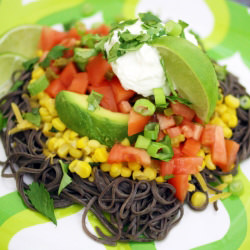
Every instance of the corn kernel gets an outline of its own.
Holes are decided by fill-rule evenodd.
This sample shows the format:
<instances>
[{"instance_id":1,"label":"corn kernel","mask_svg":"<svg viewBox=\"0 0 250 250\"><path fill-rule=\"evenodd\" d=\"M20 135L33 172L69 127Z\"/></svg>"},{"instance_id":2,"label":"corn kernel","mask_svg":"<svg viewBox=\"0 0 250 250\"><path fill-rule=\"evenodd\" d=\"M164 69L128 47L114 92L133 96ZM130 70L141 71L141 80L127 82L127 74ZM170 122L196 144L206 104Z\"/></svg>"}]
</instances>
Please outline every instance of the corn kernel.
<instances>
[{"instance_id":1,"label":"corn kernel","mask_svg":"<svg viewBox=\"0 0 250 250\"><path fill-rule=\"evenodd\" d=\"M140 170L141 166L139 163L135 162L130 162L129 161L128 166L132 171L139 170Z\"/></svg>"},{"instance_id":2,"label":"corn kernel","mask_svg":"<svg viewBox=\"0 0 250 250\"><path fill-rule=\"evenodd\" d=\"M31 84L35 82L37 80L33 78L29 81L29 84Z\"/></svg>"},{"instance_id":3,"label":"corn kernel","mask_svg":"<svg viewBox=\"0 0 250 250\"><path fill-rule=\"evenodd\" d=\"M83 137L77 140L77 145L76 143L77 148L82 149L84 149L87 145L88 141L88 137L84 136L86 137Z\"/></svg>"},{"instance_id":4,"label":"corn kernel","mask_svg":"<svg viewBox=\"0 0 250 250\"><path fill-rule=\"evenodd\" d=\"M232 95L227 95L225 98L225 104L229 106L231 108L235 109L239 107L240 106L240 102L238 98L237 98Z\"/></svg>"},{"instance_id":5,"label":"corn kernel","mask_svg":"<svg viewBox=\"0 0 250 250\"><path fill-rule=\"evenodd\" d=\"M195 207L201 207L206 203L207 197L205 194L205 193L197 191L191 196L191 204Z\"/></svg>"},{"instance_id":6,"label":"corn kernel","mask_svg":"<svg viewBox=\"0 0 250 250\"><path fill-rule=\"evenodd\" d=\"M65 130L66 128L65 124L58 118L54 118L52 121L52 123L53 127L59 131L61 131L61 132Z\"/></svg>"},{"instance_id":7,"label":"corn kernel","mask_svg":"<svg viewBox=\"0 0 250 250\"><path fill-rule=\"evenodd\" d=\"M145 168L143 172L144 175L146 179L150 181L155 179L157 174L157 173L156 169L152 168L153 167L147 167L149 168Z\"/></svg>"},{"instance_id":8,"label":"corn kernel","mask_svg":"<svg viewBox=\"0 0 250 250\"><path fill-rule=\"evenodd\" d=\"M156 182L161 183L165 182L165 181L163 176L160 176L156 177L155 181L156 179Z\"/></svg>"},{"instance_id":9,"label":"corn kernel","mask_svg":"<svg viewBox=\"0 0 250 250\"><path fill-rule=\"evenodd\" d=\"M102 163L100 167L103 172L109 172L111 168L111 164L106 163Z\"/></svg>"},{"instance_id":10,"label":"corn kernel","mask_svg":"<svg viewBox=\"0 0 250 250\"><path fill-rule=\"evenodd\" d=\"M227 111L228 107L224 104L221 104L215 107L215 111L219 113L221 115Z\"/></svg>"},{"instance_id":11,"label":"corn kernel","mask_svg":"<svg viewBox=\"0 0 250 250\"><path fill-rule=\"evenodd\" d=\"M94 176L91 176L87 179L91 182L94 182Z\"/></svg>"},{"instance_id":12,"label":"corn kernel","mask_svg":"<svg viewBox=\"0 0 250 250\"><path fill-rule=\"evenodd\" d=\"M46 143L48 148L50 152L54 152L55 150L55 143L57 139L55 137L51 137L53 138L48 139Z\"/></svg>"},{"instance_id":13,"label":"corn kernel","mask_svg":"<svg viewBox=\"0 0 250 250\"><path fill-rule=\"evenodd\" d=\"M44 71L41 67L37 67L36 69L32 71L32 79L37 79L41 77L43 75L44 75L45 72Z\"/></svg>"},{"instance_id":14,"label":"corn kernel","mask_svg":"<svg viewBox=\"0 0 250 250\"><path fill-rule=\"evenodd\" d=\"M64 144L58 148L57 153L59 157L64 158L66 157L69 151L70 146L68 144Z\"/></svg>"},{"instance_id":15,"label":"corn kernel","mask_svg":"<svg viewBox=\"0 0 250 250\"><path fill-rule=\"evenodd\" d=\"M63 138L67 141L71 140L69 139L71 131L68 129L66 129L63 134Z\"/></svg>"},{"instance_id":16,"label":"corn kernel","mask_svg":"<svg viewBox=\"0 0 250 250\"><path fill-rule=\"evenodd\" d=\"M75 168L77 164L79 161L80 160L73 160L69 165L69 169L71 172L75 172Z\"/></svg>"},{"instance_id":17,"label":"corn kernel","mask_svg":"<svg viewBox=\"0 0 250 250\"><path fill-rule=\"evenodd\" d=\"M111 165L110 174L110 176L114 178L117 177L121 174L122 164L120 163L115 163Z\"/></svg>"},{"instance_id":18,"label":"corn kernel","mask_svg":"<svg viewBox=\"0 0 250 250\"><path fill-rule=\"evenodd\" d=\"M142 171L140 170L135 170L135 172L134 170L132 176L134 181L135 180L137 179L140 180L144 180L145 178L145 177Z\"/></svg>"},{"instance_id":19,"label":"corn kernel","mask_svg":"<svg viewBox=\"0 0 250 250\"><path fill-rule=\"evenodd\" d=\"M64 139L62 138L54 137L56 138L54 146L55 150L57 149L65 143L66 143Z\"/></svg>"},{"instance_id":20,"label":"corn kernel","mask_svg":"<svg viewBox=\"0 0 250 250\"><path fill-rule=\"evenodd\" d=\"M198 153L197 154L198 158L199 157L205 158L205 153L203 149L200 149Z\"/></svg>"},{"instance_id":21,"label":"corn kernel","mask_svg":"<svg viewBox=\"0 0 250 250\"><path fill-rule=\"evenodd\" d=\"M76 139L78 135L79 134L74 131L70 131L69 139L72 140Z\"/></svg>"},{"instance_id":22,"label":"corn kernel","mask_svg":"<svg viewBox=\"0 0 250 250\"><path fill-rule=\"evenodd\" d=\"M72 157L77 159L81 158L83 153L81 153L83 152L79 150L72 147L70 147L69 152L69 153Z\"/></svg>"},{"instance_id":23,"label":"corn kernel","mask_svg":"<svg viewBox=\"0 0 250 250\"><path fill-rule=\"evenodd\" d=\"M173 138L171 138L171 145L174 147L178 147L181 142L185 141L185 136L182 134L179 135Z\"/></svg>"},{"instance_id":24,"label":"corn kernel","mask_svg":"<svg viewBox=\"0 0 250 250\"><path fill-rule=\"evenodd\" d=\"M211 158L211 154L209 154L205 156L205 163L206 167L210 170L215 170L216 168L215 164L213 163Z\"/></svg>"},{"instance_id":25,"label":"corn kernel","mask_svg":"<svg viewBox=\"0 0 250 250\"><path fill-rule=\"evenodd\" d=\"M236 109L230 108L229 107L227 112L229 113L229 114L237 116L237 112Z\"/></svg>"},{"instance_id":26,"label":"corn kernel","mask_svg":"<svg viewBox=\"0 0 250 250\"><path fill-rule=\"evenodd\" d=\"M83 149L82 149L84 154L86 155L90 155L92 151L90 147L88 146L87 146Z\"/></svg>"},{"instance_id":27,"label":"corn kernel","mask_svg":"<svg viewBox=\"0 0 250 250\"><path fill-rule=\"evenodd\" d=\"M205 154L209 154L210 152L210 148L207 146L202 146L202 150L203 150Z\"/></svg>"},{"instance_id":28,"label":"corn kernel","mask_svg":"<svg viewBox=\"0 0 250 250\"><path fill-rule=\"evenodd\" d=\"M192 175L190 173L188 176L188 181L191 181L192 179Z\"/></svg>"},{"instance_id":29,"label":"corn kernel","mask_svg":"<svg viewBox=\"0 0 250 250\"><path fill-rule=\"evenodd\" d=\"M92 157L94 162L106 162L108 159L108 153L106 149L107 148L97 148L97 150L96 148Z\"/></svg>"},{"instance_id":30,"label":"corn kernel","mask_svg":"<svg viewBox=\"0 0 250 250\"><path fill-rule=\"evenodd\" d=\"M191 192L195 191L196 188L194 184L189 183L188 187L188 191Z\"/></svg>"},{"instance_id":31,"label":"corn kernel","mask_svg":"<svg viewBox=\"0 0 250 250\"><path fill-rule=\"evenodd\" d=\"M226 128L223 128L224 136L225 138L230 139L231 138L233 134L232 130L228 127L224 127Z\"/></svg>"},{"instance_id":32,"label":"corn kernel","mask_svg":"<svg viewBox=\"0 0 250 250\"><path fill-rule=\"evenodd\" d=\"M45 116L49 116L50 115L48 111L45 107L40 107L39 112L41 117Z\"/></svg>"},{"instance_id":33,"label":"corn kernel","mask_svg":"<svg viewBox=\"0 0 250 250\"><path fill-rule=\"evenodd\" d=\"M233 181L233 177L232 174L227 175L221 176L222 181L225 183L229 184Z\"/></svg>"},{"instance_id":34,"label":"corn kernel","mask_svg":"<svg viewBox=\"0 0 250 250\"><path fill-rule=\"evenodd\" d=\"M99 147L100 147L100 143L96 140L89 140L88 145L90 148L95 149Z\"/></svg>"},{"instance_id":35,"label":"corn kernel","mask_svg":"<svg viewBox=\"0 0 250 250\"><path fill-rule=\"evenodd\" d=\"M63 133L59 132L58 131L55 135L55 137L60 138L63 136ZM51 125L52 125L52 124L51 123Z\"/></svg>"},{"instance_id":36,"label":"corn kernel","mask_svg":"<svg viewBox=\"0 0 250 250\"><path fill-rule=\"evenodd\" d=\"M217 106L223 103L223 97L219 100L217 100L216 105Z\"/></svg>"},{"instance_id":37,"label":"corn kernel","mask_svg":"<svg viewBox=\"0 0 250 250\"><path fill-rule=\"evenodd\" d=\"M131 169L130 169L126 167L122 167L121 172L121 176L124 177L128 177L126 178L130 177L132 172Z\"/></svg>"},{"instance_id":38,"label":"corn kernel","mask_svg":"<svg viewBox=\"0 0 250 250\"><path fill-rule=\"evenodd\" d=\"M214 117L209 123L214 125L223 126L221 127L226 127L226 125L223 120L219 117Z\"/></svg>"},{"instance_id":39,"label":"corn kernel","mask_svg":"<svg viewBox=\"0 0 250 250\"><path fill-rule=\"evenodd\" d=\"M54 133L49 131L52 129L52 124L50 123L45 122L43 125L43 127L42 131L45 136L50 137L54 135Z\"/></svg>"},{"instance_id":40,"label":"corn kernel","mask_svg":"<svg viewBox=\"0 0 250 250\"><path fill-rule=\"evenodd\" d=\"M81 161L79 161L75 167L75 169L74 167L76 173L82 178L86 178L90 177L92 170L92 169L89 163Z\"/></svg>"},{"instance_id":41,"label":"corn kernel","mask_svg":"<svg viewBox=\"0 0 250 250\"><path fill-rule=\"evenodd\" d=\"M232 116L229 112L225 112L225 113L221 115L221 119L222 119L224 123L228 124L228 123L230 120Z\"/></svg>"},{"instance_id":42,"label":"corn kernel","mask_svg":"<svg viewBox=\"0 0 250 250\"><path fill-rule=\"evenodd\" d=\"M124 146L130 146L130 142L128 138L126 138L122 140L121 144Z\"/></svg>"},{"instance_id":43,"label":"corn kernel","mask_svg":"<svg viewBox=\"0 0 250 250\"><path fill-rule=\"evenodd\" d=\"M235 116L233 115L228 123L228 126L231 128L235 128L238 124L238 120L237 116Z\"/></svg>"},{"instance_id":44,"label":"corn kernel","mask_svg":"<svg viewBox=\"0 0 250 250\"><path fill-rule=\"evenodd\" d=\"M41 118L43 122L47 122L48 123L52 121L53 117L50 115L46 115L48 116L41 116Z\"/></svg>"},{"instance_id":45,"label":"corn kernel","mask_svg":"<svg viewBox=\"0 0 250 250\"><path fill-rule=\"evenodd\" d=\"M87 162L93 162L92 158L88 156L86 156L85 158L84 156L84 161Z\"/></svg>"},{"instance_id":46,"label":"corn kernel","mask_svg":"<svg viewBox=\"0 0 250 250\"><path fill-rule=\"evenodd\" d=\"M39 99L45 98L49 98L48 94L44 92L41 92L39 93L35 96Z\"/></svg>"}]
</instances>

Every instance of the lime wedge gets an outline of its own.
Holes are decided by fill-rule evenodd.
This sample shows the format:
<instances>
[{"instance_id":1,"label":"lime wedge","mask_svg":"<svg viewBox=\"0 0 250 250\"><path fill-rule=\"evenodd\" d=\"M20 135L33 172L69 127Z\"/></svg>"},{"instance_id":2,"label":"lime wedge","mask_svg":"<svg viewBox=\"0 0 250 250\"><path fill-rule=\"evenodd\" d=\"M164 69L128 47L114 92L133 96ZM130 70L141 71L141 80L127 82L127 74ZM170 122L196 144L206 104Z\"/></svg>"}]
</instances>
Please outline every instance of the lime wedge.
<instances>
[{"instance_id":1,"label":"lime wedge","mask_svg":"<svg viewBox=\"0 0 250 250\"><path fill-rule=\"evenodd\" d=\"M0 38L0 53L3 53L10 52L19 54L29 58L35 57L38 48L38 44L40 37L42 26L36 25L30 25L28 26L19 26L9 31Z\"/></svg>"},{"instance_id":2,"label":"lime wedge","mask_svg":"<svg viewBox=\"0 0 250 250\"><path fill-rule=\"evenodd\" d=\"M188 100L192 103L191 107L195 110L198 117L207 123L213 114L218 96L218 82L214 68L208 57L197 47L188 41L182 38L167 36L169 37L162 37L154 40L152 45L157 48L165 63L166 69L168 75L175 85L180 96Z\"/></svg>"},{"instance_id":3,"label":"lime wedge","mask_svg":"<svg viewBox=\"0 0 250 250\"><path fill-rule=\"evenodd\" d=\"M0 54L0 98L8 92L12 85L11 78L12 73L15 71L19 69L22 69L22 63L26 60L28 60L24 57L13 53L3 53L5 54Z\"/></svg>"}]
</instances>

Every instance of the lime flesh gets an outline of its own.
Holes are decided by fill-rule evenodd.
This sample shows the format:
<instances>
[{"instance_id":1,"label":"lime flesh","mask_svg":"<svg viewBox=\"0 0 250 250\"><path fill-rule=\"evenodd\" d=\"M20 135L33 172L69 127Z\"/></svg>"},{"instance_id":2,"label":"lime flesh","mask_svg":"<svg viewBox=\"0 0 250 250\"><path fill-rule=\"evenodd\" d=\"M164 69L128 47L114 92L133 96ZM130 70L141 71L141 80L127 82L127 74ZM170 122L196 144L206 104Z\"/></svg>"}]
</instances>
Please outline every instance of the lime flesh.
<instances>
[{"instance_id":1,"label":"lime flesh","mask_svg":"<svg viewBox=\"0 0 250 250\"><path fill-rule=\"evenodd\" d=\"M11 78L12 73L17 70L22 69L22 63L26 60L28 60L26 58L20 55L12 53L5 53L0 55L0 98L8 92L12 85Z\"/></svg>"},{"instance_id":2,"label":"lime flesh","mask_svg":"<svg viewBox=\"0 0 250 250\"><path fill-rule=\"evenodd\" d=\"M12 29L0 38L0 53L4 53L8 52L15 53L22 55L28 58L31 58L36 56L36 54L40 37L42 26L36 25L30 25L28 26L19 26L13 29Z\"/></svg>"},{"instance_id":3,"label":"lime flesh","mask_svg":"<svg viewBox=\"0 0 250 250\"><path fill-rule=\"evenodd\" d=\"M166 36L154 40L152 44L155 48L156 47L165 63L166 71L168 75L175 85L180 96L188 100L192 103L191 108L195 110L198 117L207 123L213 114L218 96L218 82L214 68L208 57L197 47L188 41L182 38Z\"/></svg>"}]
</instances>

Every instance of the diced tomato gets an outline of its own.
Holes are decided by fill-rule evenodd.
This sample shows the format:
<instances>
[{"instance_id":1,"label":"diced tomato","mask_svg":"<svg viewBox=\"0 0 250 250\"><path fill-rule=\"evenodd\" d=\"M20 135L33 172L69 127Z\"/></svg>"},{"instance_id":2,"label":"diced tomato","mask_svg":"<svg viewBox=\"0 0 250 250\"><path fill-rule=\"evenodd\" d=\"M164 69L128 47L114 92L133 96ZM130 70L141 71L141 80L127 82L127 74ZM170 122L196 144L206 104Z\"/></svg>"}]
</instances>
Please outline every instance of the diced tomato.
<instances>
[{"instance_id":1,"label":"diced tomato","mask_svg":"<svg viewBox=\"0 0 250 250\"><path fill-rule=\"evenodd\" d=\"M202 145L207 146L211 146L214 142L215 137L216 125L207 124L203 130L201 138L201 141Z\"/></svg>"},{"instance_id":2,"label":"diced tomato","mask_svg":"<svg viewBox=\"0 0 250 250\"><path fill-rule=\"evenodd\" d=\"M187 106L183 104L176 102L175 103L171 102L171 107L174 113L174 114L183 116L185 119L186 117L186 119L191 121L194 117L195 115L195 111L194 111Z\"/></svg>"},{"instance_id":3,"label":"diced tomato","mask_svg":"<svg viewBox=\"0 0 250 250\"><path fill-rule=\"evenodd\" d=\"M157 114L157 117L160 127L161 130L164 130L171 127L175 126L175 121L173 117L174 116L166 116L162 114Z\"/></svg>"},{"instance_id":4,"label":"diced tomato","mask_svg":"<svg viewBox=\"0 0 250 250\"><path fill-rule=\"evenodd\" d=\"M240 145L236 142L232 140L225 140L226 149L227 155L227 162L226 166L220 166L221 168L224 172L228 172L232 169L232 165L235 163L238 151L240 147Z\"/></svg>"},{"instance_id":5,"label":"diced tomato","mask_svg":"<svg viewBox=\"0 0 250 250\"><path fill-rule=\"evenodd\" d=\"M165 134L161 129L158 134L157 140L156 141L158 142L164 139L165 135Z\"/></svg>"},{"instance_id":6,"label":"diced tomato","mask_svg":"<svg viewBox=\"0 0 250 250\"><path fill-rule=\"evenodd\" d=\"M195 114L194 121L202 125L205 123L196 115Z\"/></svg>"},{"instance_id":7,"label":"diced tomato","mask_svg":"<svg viewBox=\"0 0 250 250\"><path fill-rule=\"evenodd\" d=\"M77 70L73 62L70 62L63 70L60 75L59 78L62 83L67 87L70 86L70 85L72 81L76 75L77 74Z\"/></svg>"},{"instance_id":8,"label":"diced tomato","mask_svg":"<svg viewBox=\"0 0 250 250\"><path fill-rule=\"evenodd\" d=\"M115 96L116 102L116 103L120 103L122 101L128 101L135 93L134 91L130 90L125 90L122 86L117 77L114 77L111 81L110 83Z\"/></svg>"},{"instance_id":9,"label":"diced tomato","mask_svg":"<svg viewBox=\"0 0 250 250\"><path fill-rule=\"evenodd\" d=\"M195 140L191 138L186 140L182 149L182 153L183 153L187 156L197 156L198 151L199 152L201 145L201 143L200 142Z\"/></svg>"},{"instance_id":10,"label":"diced tomato","mask_svg":"<svg viewBox=\"0 0 250 250\"><path fill-rule=\"evenodd\" d=\"M75 92L81 94L85 94L88 86L88 76L86 72L80 72L82 73L77 73L72 81L72 82L69 86L67 90L70 91Z\"/></svg>"},{"instance_id":11,"label":"diced tomato","mask_svg":"<svg viewBox=\"0 0 250 250\"><path fill-rule=\"evenodd\" d=\"M118 108L121 113L125 113L126 114L130 113L130 112L132 108L129 102L127 101L122 101L118 104Z\"/></svg>"},{"instance_id":12,"label":"diced tomato","mask_svg":"<svg viewBox=\"0 0 250 250\"><path fill-rule=\"evenodd\" d=\"M131 136L138 133L143 131L145 126L149 121L151 117L152 116L144 116L138 113L136 113L132 108L129 115L128 126L128 136Z\"/></svg>"},{"instance_id":13,"label":"diced tomato","mask_svg":"<svg viewBox=\"0 0 250 250\"><path fill-rule=\"evenodd\" d=\"M75 28L72 28L68 31L67 36L69 38L73 38L77 40L80 40L81 38L81 36L80 36Z\"/></svg>"},{"instance_id":14,"label":"diced tomato","mask_svg":"<svg viewBox=\"0 0 250 250\"><path fill-rule=\"evenodd\" d=\"M109 32L110 28L106 25L105 24L101 24L100 26L95 29L89 30L85 33L90 34L98 34L102 36L105 36L109 34Z\"/></svg>"},{"instance_id":15,"label":"diced tomato","mask_svg":"<svg viewBox=\"0 0 250 250\"><path fill-rule=\"evenodd\" d=\"M168 184L169 183L175 187L176 191L176 192L175 196L182 202L184 202L185 199L187 194L189 184L188 183L188 175L177 175L172 178L168 180Z\"/></svg>"},{"instance_id":16,"label":"diced tomato","mask_svg":"<svg viewBox=\"0 0 250 250\"><path fill-rule=\"evenodd\" d=\"M174 127L166 129L166 131L170 138L172 138L176 137L181 134L181 130L179 126L175 126L177 127Z\"/></svg>"},{"instance_id":17,"label":"diced tomato","mask_svg":"<svg viewBox=\"0 0 250 250\"><path fill-rule=\"evenodd\" d=\"M144 150L129 146L124 146L120 144L115 144L111 149L108 159L108 163L112 163L129 162L137 162L145 166L149 166L151 163L151 159L147 152Z\"/></svg>"},{"instance_id":18,"label":"diced tomato","mask_svg":"<svg viewBox=\"0 0 250 250\"><path fill-rule=\"evenodd\" d=\"M74 38L66 38L60 42L60 46L61 45L65 47L70 48L76 45L77 40Z\"/></svg>"},{"instance_id":19,"label":"diced tomato","mask_svg":"<svg viewBox=\"0 0 250 250\"><path fill-rule=\"evenodd\" d=\"M173 147L174 156L172 157L175 158L182 157L183 155L182 151L181 151L180 147Z\"/></svg>"},{"instance_id":20,"label":"diced tomato","mask_svg":"<svg viewBox=\"0 0 250 250\"><path fill-rule=\"evenodd\" d=\"M203 127L201 125L197 124L193 124L193 139L197 140L198 141L199 141L203 130Z\"/></svg>"},{"instance_id":21,"label":"diced tomato","mask_svg":"<svg viewBox=\"0 0 250 250\"><path fill-rule=\"evenodd\" d=\"M105 108L114 112L118 112L118 108L116 103L112 89L109 83L107 82L103 82L102 85L98 86L90 86L89 90L93 90L103 95L100 105Z\"/></svg>"},{"instance_id":22,"label":"diced tomato","mask_svg":"<svg viewBox=\"0 0 250 250\"><path fill-rule=\"evenodd\" d=\"M61 71L59 67L53 65L53 62L52 64L51 62L50 67L54 73L58 75L60 72Z\"/></svg>"},{"instance_id":23,"label":"diced tomato","mask_svg":"<svg viewBox=\"0 0 250 250\"><path fill-rule=\"evenodd\" d=\"M60 32L52 29L48 27L44 26L42 29L40 39L40 43L39 47L44 51L48 51L52 49L52 48L58 44L65 38L66 38L66 33L64 32Z\"/></svg>"},{"instance_id":24,"label":"diced tomato","mask_svg":"<svg viewBox=\"0 0 250 250\"><path fill-rule=\"evenodd\" d=\"M104 59L102 54L100 54L90 60L89 61L86 67L86 71L88 72L89 78L89 82L94 86L99 86L104 81L106 72L111 69L111 67L109 63Z\"/></svg>"},{"instance_id":25,"label":"diced tomato","mask_svg":"<svg viewBox=\"0 0 250 250\"><path fill-rule=\"evenodd\" d=\"M62 83L59 79L55 79L55 81L54 79L46 89L45 91L50 97L55 98L58 93L63 90L66 90L65 86Z\"/></svg>"},{"instance_id":26,"label":"diced tomato","mask_svg":"<svg viewBox=\"0 0 250 250\"><path fill-rule=\"evenodd\" d=\"M174 161L172 158L171 160L167 162L163 161L161 162L160 169L160 175L163 176L170 175L174 173Z\"/></svg>"},{"instance_id":27,"label":"diced tomato","mask_svg":"<svg viewBox=\"0 0 250 250\"><path fill-rule=\"evenodd\" d=\"M187 125L182 125L181 127L181 131L183 135L187 138L192 138L193 136L193 131L191 127Z\"/></svg>"},{"instance_id":28,"label":"diced tomato","mask_svg":"<svg viewBox=\"0 0 250 250\"><path fill-rule=\"evenodd\" d=\"M216 126L215 133L214 142L212 145L212 160L214 164L218 166L223 168L227 163L227 155L225 142L224 137L223 128L220 126Z\"/></svg>"}]
</instances>

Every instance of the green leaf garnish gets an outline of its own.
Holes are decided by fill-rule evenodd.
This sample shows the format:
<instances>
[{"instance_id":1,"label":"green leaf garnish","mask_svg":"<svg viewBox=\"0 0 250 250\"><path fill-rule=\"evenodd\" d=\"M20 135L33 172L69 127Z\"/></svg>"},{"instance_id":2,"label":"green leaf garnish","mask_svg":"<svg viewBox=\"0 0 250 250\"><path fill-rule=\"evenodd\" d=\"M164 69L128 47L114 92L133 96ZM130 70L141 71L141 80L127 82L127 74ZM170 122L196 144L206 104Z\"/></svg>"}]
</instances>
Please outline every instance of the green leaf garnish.
<instances>
[{"instance_id":1,"label":"green leaf garnish","mask_svg":"<svg viewBox=\"0 0 250 250\"><path fill-rule=\"evenodd\" d=\"M39 127L41 122L41 118L39 113L39 109L38 108L34 108L33 107L32 112L25 113L23 116L24 119Z\"/></svg>"},{"instance_id":2,"label":"green leaf garnish","mask_svg":"<svg viewBox=\"0 0 250 250\"><path fill-rule=\"evenodd\" d=\"M25 70L27 71L31 71L36 63L39 61L39 57L36 57L27 61L23 62L23 64L22 64Z\"/></svg>"},{"instance_id":3,"label":"green leaf garnish","mask_svg":"<svg viewBox=\"0 0 250 250\"><path fill-rule=\"evenodd\" d=\"M65 50L68 50L68 48L65 48L67 47L60 45L58 45L56 46L51 49L46 57L40 64L43 68L45 68L49 66L51 61L59 58L62 57Z\"/></svg>"},{"instance_id":4,"label":"green leaf garnish","mask_svg":"<svg viewBox=\"0 0 250 250\"><path fill-rule=\"evenodd\" d=\"M83 36L82 36L81 40L81 44L84 46L87 46L89 48L94 48L96 43L102 40L102 36L101 38L98 34L88 34Z\"/></svg>"},{"instance_id":5,"label":"green leaf garnish","mask_svg":"<svg viewBox=\"0 0 250 250\"><path fill-rule=\"evenodd\" d=\"M11 92L15 91L20 87L24 84L24 82L19 80L17 81L16 81L10 89L10 93Z\"/></svg>"},{"instance_id":6,"label":"green leaf garnish","mask_svg":"<svg viewBox=\"0 0 250 250\"><path fill-rule=\"evenodd\" d=\"M98 108L103 96L103 95L92 90L90 95L89 95L87 99L88 103L88 110L93 111L94 111Z\"/></svg>"},{"instance_id":7,"label":"green leaf garnish","mask_svg":"<svg viewBox=\"0 0 250 250\"><path fill-rule=\"evenodd\" d=\"M174 103L174 102L178 101L180 103L187 105L191 105L192 103L188 100L178 96L166 96L166 97L169 101Z\"/></svg>"},{"instance_id":8,"label":"green leaf garnish","mask_svg":"<svg viewBox=\"0 0 250 250\"><path fill-rule=\"evenodd\" d=\"M51 129L49 132L55 133L59 132L53 125Z\"/></svg>"},{"instance_id":9,"label":"green leaf garnish","mask_svg":"<svg viewBox=\"0 0 250 250\"><path fill-rule=\"evenodd\" d=\"M168 180L174 177L174 175L172 174L168 174L170 175L165 175L164 178L166 180Z\"/></svg>"},{"instance_id":10,"label":"green leaf garnish","mask_svg":"<svg viewBox=\"0 0 250 250\"><path fill-rule=\"evenodd\" d=\"M4 127L5 128L7 124L7 120L9 119L5 118L4 117L1 111L0 112L0 133Z\"/></svg>"},{"instance_id":11,"label":"green leaf garnish","mask_svg":"<svg viewBox=\"0 0 250 250\"><path fill-rule=\"evenodd\" d=\"M40 184L36 182L33 182L25 192L27 195L31 203L35 208L36 210L48 218L56 225L57 225L57 221L54 213L54 209L53 198L52 200L49 193L46 189L42 183Z\"/></svg>"},{"instance_id":12,"label":"green leaf garnish","mask_svg":"<svg viewBox=\"0 0 250 250\"><path fill-rule=\"evenodd\" d=\"M133 25L133 24L137 22L138 19L129 19L131 20L126 20L119 23L116 23L112 24L112 27L111 32L115 30L115 29L119 29L123 30L125 26Z\"/></svg>"},{"instance_id":13,"label":"green leaf garnish","mask_svg":"<svg viewBox=\"0 0 250 250\"><path fill-rule=\"evenodd\" d=\"M68 170L69 164L64 163L63 161L59 160L59 162L61 166L63 173L63 177L62 177L60 185L58 191L58 195L60 195L61 191L72 182L72 180L70 176L68 174Z\"/></svg>"},{"instance_id":14,"label":"green leaf garnish","mask_svg":"<svg viewBox=\"0 0 250 250\"><path fill-rule=\"evenodd\" d=\"M147 25L152 26L150 25L155 25L160 22L162 21L156 16L151 13L153 12L147 12L145 13L140 13L139 16L141 18L142 22L143 22Z\"/></svg>"}]
</instances>

